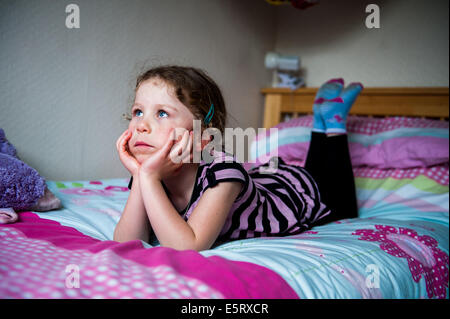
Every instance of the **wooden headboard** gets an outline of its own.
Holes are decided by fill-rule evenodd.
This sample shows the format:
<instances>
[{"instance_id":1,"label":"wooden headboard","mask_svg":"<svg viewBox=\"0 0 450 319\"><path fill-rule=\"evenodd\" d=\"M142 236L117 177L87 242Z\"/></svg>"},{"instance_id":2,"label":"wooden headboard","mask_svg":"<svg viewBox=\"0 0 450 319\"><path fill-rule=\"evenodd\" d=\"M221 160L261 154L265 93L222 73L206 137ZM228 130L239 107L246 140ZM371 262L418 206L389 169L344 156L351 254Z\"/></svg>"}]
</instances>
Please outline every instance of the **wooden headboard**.
<instances>
[{"instance_id":1,"label":"wooden headboard","mask_svg":"<svg viewBox=\"0 0 450 319\"><path fill-rule=\"evenodd\" d=\"M408 88L396 87L388 87L384 88L378 87L376 88L364 88L352 108L349 114L365 116L405 116L431 118L438 118L442 120L448 120L449 116L449 87L412 87ZM266 88L261 91L265 96L265 105L263 125L265 128L269 128L282 122L285 116L296 117L301 115L312 114L312 108L314 99L317 92L318 88L301 88L294 91L287 88Z\"/></svg>"}]
</instances>

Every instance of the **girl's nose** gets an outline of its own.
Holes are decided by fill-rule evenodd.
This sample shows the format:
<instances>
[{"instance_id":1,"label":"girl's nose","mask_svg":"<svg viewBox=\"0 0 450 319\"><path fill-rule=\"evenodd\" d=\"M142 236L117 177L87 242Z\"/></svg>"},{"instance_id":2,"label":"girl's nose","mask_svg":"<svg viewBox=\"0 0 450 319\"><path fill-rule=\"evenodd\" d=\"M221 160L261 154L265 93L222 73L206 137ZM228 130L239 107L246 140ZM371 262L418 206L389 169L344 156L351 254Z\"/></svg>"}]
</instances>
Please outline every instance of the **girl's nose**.
<instances>
[{"instance_id":1,"label":"girl's nose","mask_svg":"<svg viewBox=\"0 0 450 319\"><path fill-rule=\"evenodd\" d=\"M140 121L137 125L136 129L138 130L136 131L150 133L151 129L150 130L150 125L144 121Z\"/></svg>"}]
</instances>

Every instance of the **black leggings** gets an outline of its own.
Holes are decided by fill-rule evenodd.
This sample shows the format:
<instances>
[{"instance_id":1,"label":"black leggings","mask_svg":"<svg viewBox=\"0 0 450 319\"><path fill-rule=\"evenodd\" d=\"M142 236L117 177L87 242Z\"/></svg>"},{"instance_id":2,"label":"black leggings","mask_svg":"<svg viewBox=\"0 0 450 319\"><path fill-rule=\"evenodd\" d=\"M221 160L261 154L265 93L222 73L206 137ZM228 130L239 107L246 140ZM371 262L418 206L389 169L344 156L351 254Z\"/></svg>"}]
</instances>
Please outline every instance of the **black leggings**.
<instances>
[{"instance_id":1,"label":"black leggings","mask_svg":"<svg viewBox=\"0 0 450 319\"><path fill-rule=\"evenodd\" d=\"M312 132L310 144L305 165L305 169L312 175L318 185L321 196L321 201L331 209L331 213L315 225L321 225L342 219L358 217L358 209L356 195L355 183L349 151L347 134L338 135L327 137L325 133Z\"/></svg>"}]
</instances>

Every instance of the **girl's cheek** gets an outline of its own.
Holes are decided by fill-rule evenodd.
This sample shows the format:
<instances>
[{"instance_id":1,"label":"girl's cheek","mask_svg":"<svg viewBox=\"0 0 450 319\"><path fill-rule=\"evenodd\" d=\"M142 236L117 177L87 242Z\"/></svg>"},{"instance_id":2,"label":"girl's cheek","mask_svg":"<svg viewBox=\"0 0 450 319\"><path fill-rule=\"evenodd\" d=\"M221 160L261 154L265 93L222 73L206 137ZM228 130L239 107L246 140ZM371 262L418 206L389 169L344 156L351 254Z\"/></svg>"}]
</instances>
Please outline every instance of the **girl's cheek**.
<instances>
[{"instance_id":1,"label":"girl's cheek","mask_svg":"<svg viewBox=\"0 0 450 319\"><path fill-rule=\"evenodd\" d=\"M170 134L170 129L169 132L166 134L169 136L171 135L175 140L177 142L181 140L183 136L184 132L188 131L190 131L183 127L178 127L173 129L175 130L171 133Z\"/></svg>"},{"instance_id":2,"label":"girl's cheek","mask_svg":"<svg viewBox=\"0 0 450 319\"><path fill-rule=\"evenodd\" d=\"M166 141L172 136L172 138L174 134L173 130L171 133L171 127L160 127L158 133L160 134L158 134L161 140L161 143L163 143L163 140Z\"/></svg>"}]
</instances>

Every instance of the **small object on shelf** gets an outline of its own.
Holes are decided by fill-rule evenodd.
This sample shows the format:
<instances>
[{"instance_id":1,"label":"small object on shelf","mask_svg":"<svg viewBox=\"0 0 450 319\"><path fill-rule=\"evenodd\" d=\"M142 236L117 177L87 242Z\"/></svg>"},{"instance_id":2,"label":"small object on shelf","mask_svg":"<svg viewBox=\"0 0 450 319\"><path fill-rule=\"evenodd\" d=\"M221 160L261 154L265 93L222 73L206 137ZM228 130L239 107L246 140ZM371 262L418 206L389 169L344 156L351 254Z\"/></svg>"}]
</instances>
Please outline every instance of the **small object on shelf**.
<instances>
[{"instance_id":1,"label":"small object on shelf","mask_svg":"<svg viewBox=\"0 0 450 319\"><path fill-rule=\"evenodd\" d=\"M265 66L269 69L273 69L273 73L271 87L290 88L294 90L305 85L303 78L299 76L300 64L300 58L297 56L292 56L282 55L275 52L268 52L265 57Z\"/></svg>"},{"instance_id":2,"label":"small object on shelf","mask_svg":"<svg viewBox=\"0 0 450 319\"><path fill-rule=\"evenodd\" d=\"M304 79L297 75L292 75L288 73L278 72L277 73L278 77L281 81L277 82L275 87L284 88L290 88L291 90L295 90L301 87L305 86L305 84Z\"/></svg>"}]
</instances>

